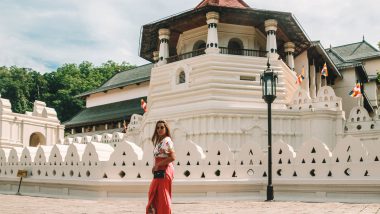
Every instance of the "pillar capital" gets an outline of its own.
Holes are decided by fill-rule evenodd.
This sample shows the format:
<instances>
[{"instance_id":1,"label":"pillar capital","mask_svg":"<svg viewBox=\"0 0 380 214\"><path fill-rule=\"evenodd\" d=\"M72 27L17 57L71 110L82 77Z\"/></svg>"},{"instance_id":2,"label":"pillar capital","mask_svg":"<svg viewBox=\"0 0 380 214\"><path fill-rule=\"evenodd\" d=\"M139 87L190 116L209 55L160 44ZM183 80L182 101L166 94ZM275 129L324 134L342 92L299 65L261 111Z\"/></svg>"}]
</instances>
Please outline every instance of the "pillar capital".
<instances>
[{"instance_id":1,"label":"pillar capital","mask_svg":"<svg viewBox=\"0 0 380 214\"><path fill-rule=\"evenodd\" d=\"M159 39L169 39L170 34L170 30L165 28L161 28L158 33L159 35Z\"/></svg>"},{"instance_id":2,"label":"pillar capital","mask_svg":"<svg viewBox=\"0 0 380 214\"><path fill-rule=\"evenodd\" d=\"M218 23L219 21L219 13L217 12L209 12L206 14L207 22L208 24L213 23Z\"/></svg>"},{"instance_id":3,"label":"pillar capital","mask_svg":"<svg viewBox=\"0 0 380 214\"><path fill-rule=\"evenodd\" d=\"M273 19L268 19L270 20L266 20L265 23L265 31L267 32L272 30L273 31L277 31L277 24L278 24L277 20Z\"/></svg>"},{"instance_id":4,"label":"pillar capital","mask_svg":"<svg viewBox=\"0 0 380 214\"><path fill-rule=\"evenodd\" d=\"M295 44L292 42L287 42L284 44L284 48L285 52L292 52L292 54L295 50Z\"/></svg>"},{"instance_id":5,"label":"pillar capital","mask_svg":"<svg viewBox=\"0 0 380 214\"><path fill-rule=\"evenodd\" d=\"M156 63L159 59L159 51L154 51L153 54L153 59Z\"/></svg>"}]
</instances>

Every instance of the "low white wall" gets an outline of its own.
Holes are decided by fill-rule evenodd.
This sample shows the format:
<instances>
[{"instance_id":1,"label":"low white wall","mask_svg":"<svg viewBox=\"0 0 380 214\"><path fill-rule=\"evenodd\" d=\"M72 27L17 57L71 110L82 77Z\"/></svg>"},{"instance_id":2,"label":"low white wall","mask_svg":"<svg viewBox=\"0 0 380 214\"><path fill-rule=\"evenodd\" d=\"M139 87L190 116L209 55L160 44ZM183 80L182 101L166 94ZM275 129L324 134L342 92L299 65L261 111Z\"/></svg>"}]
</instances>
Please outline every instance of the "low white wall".
<instances>
[{"instance_id":1,"label":"low white wall","mask_svg":"<svg viewBox=\"0 0 380 214\"><path fill-rule=\"evenodd\" d=\"M17 149L0 149L0 192L15 192L17 184L17 171L21 169L28 170L29 176L23 180L22 192L33 195L53 195L61 197L71 196L88 197L146 197L148 186L152 176L151 171L152 163L151 144L145 145L144 149L131 142L125 141L120 134L114 133L108 144L91 142L86 144L55 145L50 148L46 147ZM321 141L315 138L304 141L299 151L295 153L293 147L282 141L276 141L273 145L273 180L277 200L285 200L322 201L369 202L380 202L380 147L369 147L356 138L348 136L342 140L337 142L336 148L329 148ZM195 142L187 141L185 142L176 142L177 159L174 163L175 171L174 194L183 197L244 197L260 200L265 199L265 190L267 178L267 156L257 144L245 144L239 153L232 153L225 142L215 143L206 153Z\"/></svg>"}]
</instances>

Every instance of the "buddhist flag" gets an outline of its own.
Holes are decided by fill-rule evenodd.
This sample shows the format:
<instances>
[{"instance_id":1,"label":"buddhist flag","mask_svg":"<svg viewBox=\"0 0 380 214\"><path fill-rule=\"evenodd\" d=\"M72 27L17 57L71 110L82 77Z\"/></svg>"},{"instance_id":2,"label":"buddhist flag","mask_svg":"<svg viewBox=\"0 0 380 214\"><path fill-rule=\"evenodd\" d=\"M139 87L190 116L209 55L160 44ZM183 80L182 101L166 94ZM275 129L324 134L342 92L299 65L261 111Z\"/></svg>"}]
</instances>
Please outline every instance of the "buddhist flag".
<instances>
[{"instance_id":1,"label":"buddhist flag","mask_svg":"<svg viewBox=\"0 0 380 214\"><path fill-rule=\"evenodd\" d=\"M325 63L322 70L321 71L321 76L325 76L326 78L328 76L328 72L326 63Z\"/></svg>"},{"instance_id":2,"label":"buddhist flag","mask_svg":"<svg viewBox=\"0 0 380 214\"><path fill-rule=\"evenodd\" d=\"M349 93L350 96L356 98L361 97L362 95L361 90L360 83L356 83L356 85Z\"/></svg>"},{"instance_id":3,"label":"buddhist flag","mask_svg":"<svg viewBox=\"0 0 380 214\"><path fill-rule=\"evenodd\" d=\"M147 110L147 106L146 102L142 99L141 100L141 107L144 111L145 113Z\"/></svg>"},{"instance_id":4,"label":"buddhist flag","mask_svg":"<svg viewBox=\"0 0 380 214\"><path fill-rule=\"evenodd\" d=\"M304 75L305 73L304 68L303 66L301 74L298 74L297 77L296 84L302 85L301 84L304 79Z\"/></svg>"}]
</instances>

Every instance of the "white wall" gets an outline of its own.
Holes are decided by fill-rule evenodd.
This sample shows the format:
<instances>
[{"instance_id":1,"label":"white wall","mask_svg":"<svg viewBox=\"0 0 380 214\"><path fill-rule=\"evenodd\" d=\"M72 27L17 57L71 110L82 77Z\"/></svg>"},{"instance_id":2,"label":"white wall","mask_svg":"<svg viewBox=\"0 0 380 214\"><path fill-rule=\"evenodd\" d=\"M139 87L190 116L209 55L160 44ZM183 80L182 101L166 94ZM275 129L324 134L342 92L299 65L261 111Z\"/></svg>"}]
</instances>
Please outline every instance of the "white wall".
<instances>
[{"instance_id":1,"label":"white wall","mask_svg":"<svg viewBox=\"0 0 380 214\"><path fill-rule=\"evenodd\" d=\"M38 132L42 134L46 140L46 145L50 145L57 142L64 137L64 126L60 125L60 122L56 116L56 113L54 109L48 108L46 107L45 103L38 101L35 102L34 111L35 113L37 107L42 111L47 111L52 114L35 114L31 112L27 112L26 114L20 114L9 111L10 107L10 104L4 105L4 103L9 103L9 101L5 99L0 99L0 147L18 147L29 146L30 136L34 133ZM37 102L39 106L36 106Z\"/></svg>"},{"instance_id":2,"label":"white wall","mask_svg":"<svg viewBox=\"0 0 380 214\"><path fill-rule=\"evenodd\" d=\"M342 73L342 74L344 78L343 79L337 78L333 87L335 92L337 96L342 98L342 103L346 118L348 117L351 110L353 108L358 105L358 98L354 98L350 97L349 93L355 86L357 78L358 79L356 75L355 68L350 68L339 71Z\"/></svg>"},{"instance_id":3,"label":"white wall","mask_svg":"<svg viewBox=\"0 0 380 214\"><path fill-rule=\"evenodd\" d=\"M149 87L149 82L145 82L138 85L132 85L119 89L120 88L110 90L105 93L103 92L92 94L88 97L86 99L86 108L118 102L137 98L147 96Z\"/></svg>"},{"instance_id":4,"label":"white wall","mask_svg":"<svg viewBox=\"0 0 380 214\"><path fill-rule=\"evenodd\" d=\"M305 73L305 78L301 85L303 89L308 91L309 83L308 76L309 78L309 64L307 55L307 51L304 51L294 59L295 63L295 71L297 74L301 74L302 70L303 66L304 67Z\"/></svg>"},{"instance_id":5,"label":"white wall","mask_svg":"<svg viewBox=\"0 0 380 214\"><path fill-rule=\"evenodd\" d=\"M364 62L364 66L368 75L377 75L378 72L380 72L380 58L376 58L374 59L365 60Z\"/></svg>"}]
</instances>

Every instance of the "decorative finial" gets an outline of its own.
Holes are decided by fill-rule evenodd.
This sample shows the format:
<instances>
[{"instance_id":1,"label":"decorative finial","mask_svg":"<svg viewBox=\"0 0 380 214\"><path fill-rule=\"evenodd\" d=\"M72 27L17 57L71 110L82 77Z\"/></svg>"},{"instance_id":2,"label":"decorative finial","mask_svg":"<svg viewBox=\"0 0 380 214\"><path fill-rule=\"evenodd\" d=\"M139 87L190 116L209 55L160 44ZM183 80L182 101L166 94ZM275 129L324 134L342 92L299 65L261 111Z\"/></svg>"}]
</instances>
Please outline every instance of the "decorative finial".
<instances>
[{"instance_id":1,"label":"decorative finial","mask_svg":"<svg viewBox=\"0 0 380 214\"><path fill-rule=\"evenodd\" d=\"M270 69L270 65L269 58L268 56L267 67L269 69Z\"/></svg>"},{"instance_id":2,"label":"decorative finial","mask_svg":"<svg viewBox=\"0 0 380 214\"><path fill-rule=\"evenodd\" d=\"M365 41L365 37L363 33L363 43Z\"/></svg>"}]
</instances>

